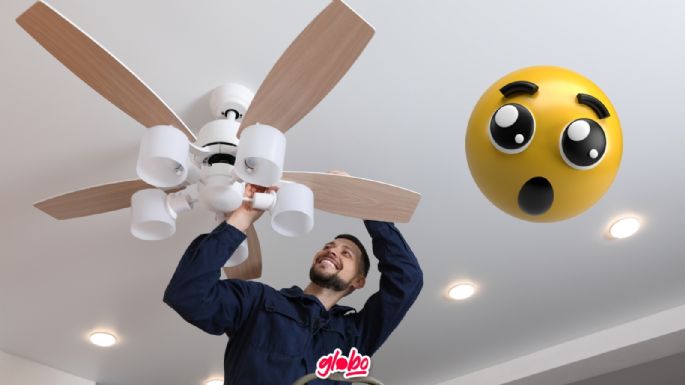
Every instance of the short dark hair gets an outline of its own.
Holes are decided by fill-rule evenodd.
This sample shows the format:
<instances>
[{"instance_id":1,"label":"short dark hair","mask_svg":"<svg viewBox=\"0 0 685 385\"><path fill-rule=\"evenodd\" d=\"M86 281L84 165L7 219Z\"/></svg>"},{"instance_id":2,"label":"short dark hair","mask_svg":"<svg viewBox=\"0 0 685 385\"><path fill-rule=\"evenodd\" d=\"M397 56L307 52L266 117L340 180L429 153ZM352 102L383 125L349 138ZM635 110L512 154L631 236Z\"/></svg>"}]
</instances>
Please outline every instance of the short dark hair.
<instances>
[{"instance_id":1,"label":"short dark hair","mask_svg":"<svg viewBox=\"0 0 685 385\"><path fill-rule=\"evenodd\" d=\"M360 266L362 269L364 277L367 277L370 267L370 260L366 250L364 246L358 238L350 234L340 234L335 237L335 239L343 238L341 239L346 239L352 242L360 249L361 253L362 266Z\"/></svg>"}]
</instances>

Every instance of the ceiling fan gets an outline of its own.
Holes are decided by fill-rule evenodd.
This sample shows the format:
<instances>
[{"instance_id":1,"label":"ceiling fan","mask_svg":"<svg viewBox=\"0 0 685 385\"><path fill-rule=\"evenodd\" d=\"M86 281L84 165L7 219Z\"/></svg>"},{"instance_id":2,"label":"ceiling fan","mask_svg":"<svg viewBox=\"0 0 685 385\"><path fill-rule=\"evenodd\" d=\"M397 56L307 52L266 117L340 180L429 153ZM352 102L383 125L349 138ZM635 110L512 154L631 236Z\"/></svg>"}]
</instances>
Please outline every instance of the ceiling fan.
<instances>
[{"instance_id":1,"label":"ceiling fan","mask_svg":"<svg viewBox=\"0 0 685 385\"><path fill-rule=\"evenodd\" d=\"M309 194L314 208L345 216L396 222L409 222L418 204L421 194L389 184L346 175L311 172L284 172L280 169L285 149L285 139L280 137L313 109L341 79L364 49L374 33L374 29L342 1L333 0L300 34L283 53L255 94L240 85L230 84L218 87L212 94L211 107L219 119L204 125L198 138L179 117L143 82L104 48L46 3L38 1L17 18L17 23L66 67L109 101L147 128L142 141L137 170L143 180L129 180L86 188L38 202L34 206L57 219L67 219L109 212L131 206L134 218L146 215L153 203L136 210L137 200L152 201L143 194L161 195L164 209L172 214L188 210L200 199L216 212L231 212L220 208L237 195L240 205L245 182L268 187L274 182L282 182L284 186L302 186L305 192L290 198L281 190L276 194L256 194L253 203L256 207L272 209L272 225L276 207L292 200L296 206ZM223 269L228 278L254 279L260 277L262 268L259 242L254 226L247 230L247 251L243 263ZM161 161L158 152L174 152L180 148L179 156L165 155ZM166 179L155 179L155 172L164 174ZM249 148L257 152L247 154Z\"/></svg>"}]
</instances>

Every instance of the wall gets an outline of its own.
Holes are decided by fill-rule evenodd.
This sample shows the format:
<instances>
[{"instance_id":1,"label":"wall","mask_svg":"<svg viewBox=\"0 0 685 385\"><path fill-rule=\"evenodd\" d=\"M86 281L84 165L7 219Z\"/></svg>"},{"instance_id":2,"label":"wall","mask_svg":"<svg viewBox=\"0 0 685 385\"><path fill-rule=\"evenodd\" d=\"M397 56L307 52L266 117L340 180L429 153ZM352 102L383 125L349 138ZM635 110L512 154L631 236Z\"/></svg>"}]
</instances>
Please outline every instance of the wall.
<instances>
[{"instance_id":1,"label":"wall","mask_svg":"<svg viewBox=\"0 0 685 385\"><path fill-rule=\"evenodd\" d=\"M95 381L87 380L62 371L58 370L0 351L0 384L5 385L95 385Z\"/></svg>"},{"instance_id":2,"label":"wall","mask_svg":"<svg viewBox=\"0 0 685 385\"><path fill-rule=\"evenodd\" d=\"M606 385L610 384L631 385L680 385L685 384L685 353L682 353L643 364L593 378L571 384L572 385Z\"/></svg>"}]
</instances>

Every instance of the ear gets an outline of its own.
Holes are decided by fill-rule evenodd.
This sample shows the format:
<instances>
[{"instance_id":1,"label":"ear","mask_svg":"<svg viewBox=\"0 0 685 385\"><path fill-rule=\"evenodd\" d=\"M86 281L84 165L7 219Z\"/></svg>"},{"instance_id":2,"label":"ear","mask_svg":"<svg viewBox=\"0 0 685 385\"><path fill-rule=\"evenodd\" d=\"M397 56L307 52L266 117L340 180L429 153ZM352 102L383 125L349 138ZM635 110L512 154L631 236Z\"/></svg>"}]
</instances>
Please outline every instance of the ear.
<instances>
[{"instance_id":1,"label":"ear","mask_svg":"<svg viewBox=\"0 0 685 385\"><path fill-rule=\"evenodd\" d=\"M365 282L366 280L364 276L360 275L356 276L351 283L351 285L355 290L363 288L365 286Z\"/></svg>"}]
</instances>

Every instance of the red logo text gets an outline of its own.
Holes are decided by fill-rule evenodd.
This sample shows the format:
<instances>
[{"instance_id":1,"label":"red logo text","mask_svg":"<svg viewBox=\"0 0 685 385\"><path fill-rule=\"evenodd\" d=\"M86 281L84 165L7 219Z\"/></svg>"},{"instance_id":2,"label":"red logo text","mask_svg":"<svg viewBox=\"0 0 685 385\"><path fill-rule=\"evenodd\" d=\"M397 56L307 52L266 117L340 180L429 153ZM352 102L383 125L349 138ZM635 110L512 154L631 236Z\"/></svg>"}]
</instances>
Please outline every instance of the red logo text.
<instances>
[{"instance_id":1,"label":"red logo text","mask_svg":"<svg viewBox=\"0 0 685 385\"><path fill-rule=\"evenodd\" d=\"M345 379L356 377L364 377L368 376L371 364L370 356L360 355L354 346L350 351L349 357L342 355L342 351L337 347L333 353L321 357L317 362L317 367L316 374L318 378L325 379L329 377L331 373L342 372Z\"/></svg>"}]
</instances>

